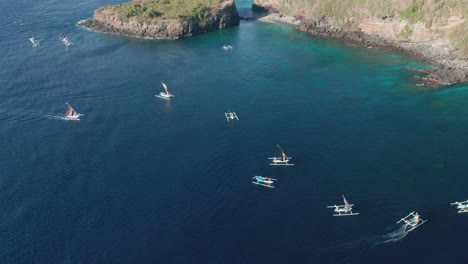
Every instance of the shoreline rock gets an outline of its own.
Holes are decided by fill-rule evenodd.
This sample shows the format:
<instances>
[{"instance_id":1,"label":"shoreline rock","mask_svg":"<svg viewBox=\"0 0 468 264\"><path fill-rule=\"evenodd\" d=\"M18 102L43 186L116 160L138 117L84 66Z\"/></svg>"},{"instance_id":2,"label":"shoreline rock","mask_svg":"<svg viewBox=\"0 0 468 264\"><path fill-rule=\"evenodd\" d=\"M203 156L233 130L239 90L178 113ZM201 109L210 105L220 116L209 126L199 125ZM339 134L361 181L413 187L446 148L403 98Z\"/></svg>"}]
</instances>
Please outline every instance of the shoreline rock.
<instances>
[{"instance_id":1,"label":"shoreline rock","mask_svg":"<svg viewBox=\"0 0 468 264\"><path fill-rule=\"evenodd\" d=\"M202 16L180 17L173 18L169 17L159 17L157 16L153 18L143 17L136 15L124 19L119 15L118 10L119 6L108 6L95 10L93 18L78 22L78 25L97 32L136 38L153 39L174 40L216 30L239 25L240 19L236 6L233 0L226 0L218 4L220 8L213 8L209 10L204 10Z\"/></svg>"},{"instance_id":2,"label":"shoreline rock","mask_svg":"<svg viewBox=\"0 0 468 264\"><path fill-rule=\"evenodd\" d=\"M423 81L439 87L452 85L460 83L468 83L468 60L458 59L446 49L434 47L426 43L402 42L395 40L383 38L379 36L368 34L362 31L357 31L341 30L334 28L324 19L320 21L309 21L298 19L294 17L282 15L278 13L264 12L265 9L261 7L256 7L255 10L262 10L263 16L257 18L258 21L268 23L276 23L292 27L299 31L313 35L327 38L344 40L349 45L357 47L377 47L406 53L423 61L427 62L436 66L436 69L427 70L427 77L415 77Z\"/></svg>"}]
</instances>

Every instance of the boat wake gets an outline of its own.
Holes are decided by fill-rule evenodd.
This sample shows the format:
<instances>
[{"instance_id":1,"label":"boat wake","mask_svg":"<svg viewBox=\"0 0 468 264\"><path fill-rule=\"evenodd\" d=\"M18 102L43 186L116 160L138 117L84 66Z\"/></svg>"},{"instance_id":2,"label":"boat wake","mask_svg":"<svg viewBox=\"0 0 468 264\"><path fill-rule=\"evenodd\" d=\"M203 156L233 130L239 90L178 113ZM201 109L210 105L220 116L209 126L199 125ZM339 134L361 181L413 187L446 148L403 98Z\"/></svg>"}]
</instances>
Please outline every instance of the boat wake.
<instances>
[{"instance_id":1,"label":"boat wake","mask_svg":"<svg viewBox=\"0 0 468 264\"><path fill-rule=\"evenodd\" d=\"M60 120L70 121L71 120L79 120L79 117L83 116L85 114L77 114L77 119L71 119L66 117L62 115L43 115L43 117L51 119Z\"/></svg>"},{"instance_id":2,"label":"boat wake","mask_svg":"<svg viewBox=\"0 0 468 264\"><path fill-rule=\"evenodd\" d=\"M347 263L353 258L363 254L363 253L380 245L390 243L397 242L401 240L407 236L408 232L405 226L402 226L395 230L383 235L379 235L350 241L337 245L325 248L314 248L317 250L323 252L332 252L334 256L337 252L344 253L346 257L344 257L340 254L337 255L341 256L332 263Z\"/></svg>"},{"instance_id":3,"label":"boat wake","mask_svg":"<svg viewBox=\"0 0 468 264\"><path fill-rule=\"evenodd\" d=\"M377 241L374 246L378 246L379 245L393 242L397 242L401 240L405 237L407 236L408 232L405 225L402 225L400 228L394 231L382 236L381 237L380 241Z\"/></svg>"}]
</instances>

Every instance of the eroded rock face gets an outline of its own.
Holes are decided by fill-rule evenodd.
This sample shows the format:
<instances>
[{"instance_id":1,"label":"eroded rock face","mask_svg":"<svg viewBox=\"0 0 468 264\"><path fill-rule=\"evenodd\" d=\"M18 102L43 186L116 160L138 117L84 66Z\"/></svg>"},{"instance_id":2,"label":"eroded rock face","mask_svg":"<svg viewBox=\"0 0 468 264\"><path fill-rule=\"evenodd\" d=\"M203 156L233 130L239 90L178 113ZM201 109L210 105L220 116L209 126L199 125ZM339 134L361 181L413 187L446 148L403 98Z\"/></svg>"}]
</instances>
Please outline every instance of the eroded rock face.
<instances>
[{"instance_id":1,"label":"eroded rock face","mask_svg":"<svg viewBox=\"0 0 468 264\"><path fill-rule=\"evenodd\" d=\"M279 12L281 7L282 2L281 4L278 0L254 0L252 5L252 9L255 11L266 11Z\"/></svg>"},{"instance_id":2,"label":"eroded rock face","mask_svg":"<svg viewBox=\"0 0 468 264\"><path fill-rule=\"evenodd\" d=\"M214 9L210 10L208 15L202 18L195 17L183 18L163 18L143 19L137 16L123 20L112 8L102 8L95 11L92 19L81 22L79 25L86 27L94 31L141 38L158 39L167 39L172 40L184 37L225 28L239 25L240 18L238 14L237 9L233 0L226 0L221 4L219 9Z\"/></svg>"},{"instance_id":3,"label":"eroded rock face","mask_svg":"<svg viewBox=\"0 0 468 264\"><path fill-rule=\"evenodd\" d=\"M410 10L413 17L402 18L401 12L409 12L408 6L414 2L403 0L390 0L378 2L388 4L388 10L380 12L379 7L370 1L363 5L352 1L316 0L253 0L255 10L268 11L273 12L268 15L259 19L260 21L286 24L304 32L325 37L341 39L351 46L383 47L403 51L436 65L439 69L428 72L426 77L419 77L419 79L438 87L468 82L468 60L465 55L468 48L464 42L458 41L456 47L453 41L449 41L449 35L453 37L454 32L459 35L457 39L466 39L467 30L459 30L467 25L465 17L461 14L466 13L466 6L457 6L445 9L436 14L422 11L434 9L434 2L426 1L419 2L419 9ZM441 0L441 4L448 0ZM416 20L415 14L419 16Z\"/></svg>"},{"instance_id":4,"label":"eroded rock face","mask_svg":"<svg viewBox=\"0 0 468 264\"><path fill-rule=\"evenodd\" d=\"M425 81L434 83L437 85L446 86L455 84L460 83L464 83L468 82L468 72L466 71L461 70L457 69L440 69L442 70L438 70L431 73L426 77L421 79Z\"/></svg>"}]
</instances>

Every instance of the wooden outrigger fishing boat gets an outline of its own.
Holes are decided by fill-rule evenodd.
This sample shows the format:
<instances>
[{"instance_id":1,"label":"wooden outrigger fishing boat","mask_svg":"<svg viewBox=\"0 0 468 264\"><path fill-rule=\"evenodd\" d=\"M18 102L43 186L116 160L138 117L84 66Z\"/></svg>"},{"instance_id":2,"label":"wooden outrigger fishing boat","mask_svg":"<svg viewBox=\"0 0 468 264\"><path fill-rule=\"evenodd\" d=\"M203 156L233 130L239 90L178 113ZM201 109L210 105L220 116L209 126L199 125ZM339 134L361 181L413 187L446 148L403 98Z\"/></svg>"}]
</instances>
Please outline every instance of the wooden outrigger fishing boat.
<instances>
[{"instance_id":1,"label":"wooden outrigger fishing boat","mask_svg":"<svg viewBox=\"0 0 468 264\"><path fill-rule=\"evenodd\" d=\"M408 232L412 231L426 222L427 222L427 220L423 220L419 215L417 212L413 211L408 215L398 221L397 224L403 222L405 226L405 230Z\"/></svg>"},{"instance_id":2,"label":"wooden outrigger fishing boat","mask_svg":"<svg viewBox=\"0 0 468 264\"><path fill-rule=\"evenodd\" d=\"M172 97L176 97L168 92L168 88L166 84L164 84L161 80L161 83L165 91L166 92L160 92L159 94L155 95L157 97L162 99L169 100L171 96Z\"/></svg>"},{"instance_id":3,"label":"wooden outrigger fishing boat","mask_svg":"<svg viewBox=\"0 0 468 264\"><path fill-rule=\"evenodd\" d=\"M456 205L457 207L458 213L468 213L468 199L467 201L461 202L456 202L449 204L452 205Z\"/></svg>"},{"instance_id":4,"label":"wooden outrigger fishing boat","mask_svg":"<svg viewBox=\"0 0 468 264\"><path fill-rule=\"evenodd\" d=\"M273 186L272 185L276 179L268 177L259 176L256 176L252 177L255 181L251 183L255 184L271 188L276 188Z\"/></svg>"},{"instance_id":5,"label":"wooden outrigger fishing boat","mask_svg":"<svg viewBox=\"0 0 468 264\"><path fill-rule=\"evenodd\" d=\"M280 151L281 157L271 157L267 159L273 160L271 161L273 162L269 164L271 165L275 165L290 166L294 165L295 164L290 164L289 161L292 158L287 156L284 151L283 151L279 145L277 145Z\"/></svg>"},{"instance_id":6,"label":"wooden outrigger fishing boat","mask_svg":"<svg viewBox=\"0 0 468 264\"><path fill-rule=\"evenodd\" d=\"M352 210L352 206L353 208L354 204L349 204L343 194L342 196L344 201L344 205L339 205L327 206L327 208L334 208L335 215L334 213L333 216L344 216L359 215L359 213L353 213Z\"/></svg>"},{"instance_id":7,"label":"wooden outrigger fishing boat","mask_svg":"<svg viewBox=\"0 0 468 264\"><path fill-rule=\"evenodd\" d=\"M239 120L239 119L236 113L234 112L225 112L225 115L228 122L231 120L235 120L233 119Z\"/></svg>"},{"instance_id":8,"label":"wooden outrigger fishing boat","mask_svg":"<svg viewBox=\"0 0 468 264\"><path fill-rule=\"evenodd\" d=\"M66 113L64 115L64 119L67 120L72 120L77 121L81 120L79 118L81 115L74 110L69 103L66 103L68 107Z\"/></svg>"}]
</instances>

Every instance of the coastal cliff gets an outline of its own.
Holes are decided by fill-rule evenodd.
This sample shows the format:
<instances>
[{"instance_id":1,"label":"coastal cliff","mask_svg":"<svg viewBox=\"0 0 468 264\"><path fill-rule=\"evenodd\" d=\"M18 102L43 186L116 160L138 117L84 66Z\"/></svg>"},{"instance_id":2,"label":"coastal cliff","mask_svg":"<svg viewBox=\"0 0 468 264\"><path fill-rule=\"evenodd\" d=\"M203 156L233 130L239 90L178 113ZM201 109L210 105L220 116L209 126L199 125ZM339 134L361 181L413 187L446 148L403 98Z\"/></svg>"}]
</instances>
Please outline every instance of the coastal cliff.
<instances>
[{"instance_id":1,"label":"coastal cliff","mask_svg":"<svg viewBox=\"0 0 468 264\"><path fill-rule=\"evenodd\" d=\"M254 0L252 7L254 11L264 10L273 13L261 19L266 22L274 22L290 25L301 31L320 36L343 39L357 45L372 47L388 47L405 51L430 62L449 72L454 72L453 77L445 70L440 72L433 72L423 80L441 86L464 82L468 82L468 22L466 18L468 14L468 4L463 0L317 0Z\"/></svg>"},{"instance_id":2,"label":"coastal cliff","mask_svg":"<svg viewBox=\"0 0 468 264\"><path fill-rule=\"evenodd\" d=\"M130 2L113 6L107 6L97 9L94 13L93 19L86 20L79 23L79 25L95 31L140 38L173 40L202 33L239 25L240 18L235 5L234 0L134 0Z\"/></svg>"}]
</instances>

